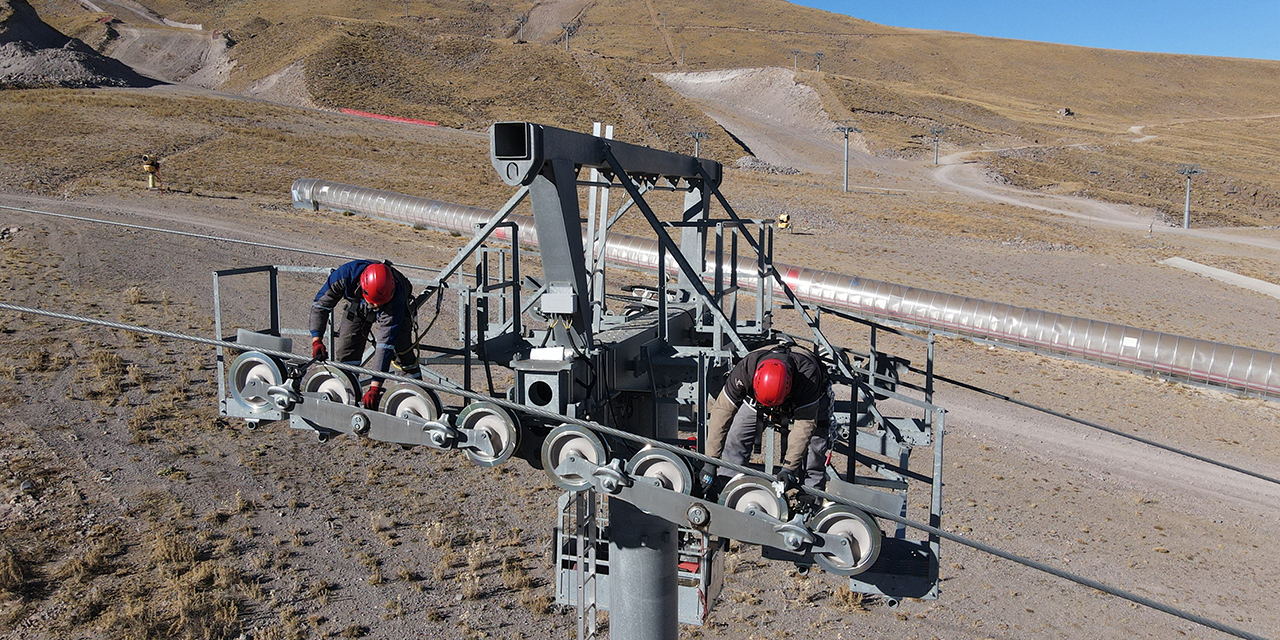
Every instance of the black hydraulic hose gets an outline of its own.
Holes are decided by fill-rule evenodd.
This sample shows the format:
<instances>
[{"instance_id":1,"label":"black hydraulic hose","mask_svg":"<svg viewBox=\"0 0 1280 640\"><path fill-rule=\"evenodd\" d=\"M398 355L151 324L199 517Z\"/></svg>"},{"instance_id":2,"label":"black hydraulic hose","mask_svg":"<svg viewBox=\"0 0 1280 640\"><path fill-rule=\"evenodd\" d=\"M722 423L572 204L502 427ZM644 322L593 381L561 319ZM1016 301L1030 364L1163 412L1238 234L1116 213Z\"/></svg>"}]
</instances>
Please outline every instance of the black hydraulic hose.
<instances>
[{"instance_id":1,"label":"black hydraulic hose","mask_svg":"<svg viewBox=\"0 0 1280 640\"><path fill-rule=\"evenodd\" d=\"M822 499L865 511L870 514L1010 561L1209 628L1246 640L1269 640L1263 637L1105 584L917 521L817 489L801 487L802 491ZM595 423L449 386L335 362L328 362L332 366L354 373L375 376L415 384L441 392L476 401L488 402L512 411L533 415L550 421L571 424L604 434L669 451L681 456L772 482L776 478L744 466L730 463L673 445ZM302 359L298 354L256 347L252 345L201 337L35 308L0 303L0 309L152 335L213 346L255 351L278 358Z\"/></svg>"},{"instance_id":2,"label":"black hydraulic hose","mask_svg":"<svg viewBox=\"0 0 1280 640\"><path fill-rule=\"evenodd\" d=\"M1103 425L1019 400L1015 398L934 373L934 379L959 387L1037 411L1156 448L1275 484L1280 484L1279 479L1210 458L1139 436L1128 433ZM925 374L923 370L909 366L908 369L916 373Z\"/></svg>"}]
</instances>

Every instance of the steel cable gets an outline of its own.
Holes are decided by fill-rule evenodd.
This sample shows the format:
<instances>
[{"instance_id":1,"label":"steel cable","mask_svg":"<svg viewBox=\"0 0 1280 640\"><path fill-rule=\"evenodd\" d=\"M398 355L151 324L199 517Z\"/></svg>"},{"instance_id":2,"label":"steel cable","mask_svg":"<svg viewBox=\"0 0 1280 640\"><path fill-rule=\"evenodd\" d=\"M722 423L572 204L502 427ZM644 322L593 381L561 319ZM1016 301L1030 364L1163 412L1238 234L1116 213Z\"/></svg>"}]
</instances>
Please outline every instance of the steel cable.
<instances>
[{"instance_id":1,"label":"steel cable","mask_svg":"<svg viewBox=\"0 0 1280 640\"><path fill-rule=\"evenodd\" d=\"M1089 421L1015 399L1005 395L968 384L942 375L934 374L935 378L946 383L1028 408L1157 448L1279 485L1279 479L1180 449ZM10 206L0 205L0 209L5 209L40 215L83 221L128 228L245 245L348 260L357 258L314 250L300 249L243 240L131 224ZM398 267L439 273L439 269L412 265L396 264ZM907 367L913 372L924 374L924 370L914 367Z\"/></svg>"},{"instance_id":2,"label":"steel cable","mask_svg":"<svg viewBox=\"0 0 1280 640\"><path fill-rule=\"evenodd\" d=\"M223 237L120 222L108 221L96 218L51 212L3 205L0 205L0 209L9 210L50 217L67 219L145 231L155 232L262 248L340 259L346 261L358 259L381 261L381 258L361 258L314 250L289 247ZM421 266L395 263L394 267L437 273L439 269ZM470 274L463 274L469 277L475 277Z\"/></svg>"},{"instance_id":3,"label":"steel cable","mask_svg":"<svg viewBox=\"0 0 1280 640\"><path fill-rule=\"evenodd\" d=\"M917 521L817 489L800 487L802 491L816 497L864 511L870 514L950 541L1102 592L1246 640L1269 640L1263 637L1105 584ZM773 482L776 478L744 466L730 463L673 445L595 423L445 385L336 362L328 362L330 366L355 373L380 377L419 385L440 392L476 401L489 402L515 412L533 415L552 421L579 426L596 432L666 450L683 457ZM258 352L275 357L295 360L303 357L294 353L261 348L252 345L188 335L174 332L0 302L0 310L36 315L208 345Z\"/></svg>"},{"instance_id":4,"label":"steel cable","mask_svg":"<svg viewBox=\"0 0 1280 640\"><path fill-rule=\"evenodd\" d=\"M1019 400L1008 396L934 373L933 378L952 385L1021 406L1143 444L1236 472L1275 484L1280 484L1279 479L1213 459L1123 431ZM913 372L925 374L923 370L913 367L907 367Z\"/></svg>"}]
</instances>

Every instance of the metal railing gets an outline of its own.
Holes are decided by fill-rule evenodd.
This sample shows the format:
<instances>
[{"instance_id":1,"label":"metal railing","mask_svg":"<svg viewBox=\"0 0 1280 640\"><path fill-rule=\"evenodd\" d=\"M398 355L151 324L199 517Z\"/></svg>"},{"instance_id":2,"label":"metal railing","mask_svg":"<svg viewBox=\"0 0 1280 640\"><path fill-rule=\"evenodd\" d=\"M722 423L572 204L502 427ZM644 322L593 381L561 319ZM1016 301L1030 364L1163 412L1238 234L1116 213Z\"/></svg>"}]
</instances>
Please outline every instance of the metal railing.
<instances>
[{"instance_id":1,"label":"metal railing","mask_svg":"<svg viewBox=\"0 0 1280 640\"><path fill-rule=\"evenodd\" d=\"M912 287L804 267L774 263L786 283L807 304L946 335L966 337L995 344L1160 375L1188 383L1221 388L1272 399L1280 398L1280 354L1117 324ZM292 190L295 207L348 211L424 227L470 235L477 224L494 215L492 211L424 198L312 179L295 180ZM656 240L609 233L604 258L615 265L650 270L658 269L659 252ZM756 286L758 267L754 258L743 256L730 266L743 290ZM538 246L531 218L509 216L520 228L520 243ZM676 267L669 255L664 270L674 274ZM510 239L497 231L494 237Z\"/></svg>"}]
</instances>

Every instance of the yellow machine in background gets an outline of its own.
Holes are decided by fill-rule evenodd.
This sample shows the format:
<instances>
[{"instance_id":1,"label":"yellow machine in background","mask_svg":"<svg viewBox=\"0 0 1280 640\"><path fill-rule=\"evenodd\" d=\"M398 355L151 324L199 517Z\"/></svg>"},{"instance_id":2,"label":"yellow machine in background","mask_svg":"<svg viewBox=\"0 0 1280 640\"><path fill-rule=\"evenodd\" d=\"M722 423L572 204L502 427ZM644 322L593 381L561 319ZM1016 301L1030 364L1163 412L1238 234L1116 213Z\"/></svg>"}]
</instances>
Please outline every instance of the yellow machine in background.
<instances>
[{"instance_id":1,"label":"yellow machine in background","mask_svg":"<svg viewBox=\"0 0 1280 640\"><path fill-rule=\"evenodd\" d=\"M160 189L162 184L159 177L160 164L158 155L143 154L142 158L143 162L142 167L143 171L147 174L147 179L148 189L153 190Z\"/></svg>"}]
</instances>

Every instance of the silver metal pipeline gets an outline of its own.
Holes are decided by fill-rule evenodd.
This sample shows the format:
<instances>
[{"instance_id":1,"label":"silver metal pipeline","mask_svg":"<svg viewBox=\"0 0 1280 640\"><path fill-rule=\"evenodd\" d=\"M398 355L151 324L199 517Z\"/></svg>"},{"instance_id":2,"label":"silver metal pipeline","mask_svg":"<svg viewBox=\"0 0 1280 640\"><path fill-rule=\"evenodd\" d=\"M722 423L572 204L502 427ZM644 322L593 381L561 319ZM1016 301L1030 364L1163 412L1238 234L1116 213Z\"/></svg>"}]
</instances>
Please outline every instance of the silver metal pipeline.
<instances>
[{"instance_id":1,"label":"silver metal pipeline","mask_svg":"<svg viewBox=\"0 0 1280 640\"><path fill-rule=\"evenodd\" d=\"M1045 354L1073 358L1269 398L1280 398L1280 354L1011 305L775 262L775 267L800 300L812 305L944 334L976 339ZM299 179L291 186L294 207L346 211L469 236L495 212L430 199L312 179ZM616 265L653 271L657 269L658 249L656 240L612 233L607 236L605 260ZM758 278L755 257L740 257L734 266L740 287L753 289ZM518 225L522 245L538 246L532 218L512 215L509 219ZM499 239L510 239L504 228L494 232ZM670 273L678 270L670 258L664 268Z\"/></svg>"}]
</instances>

